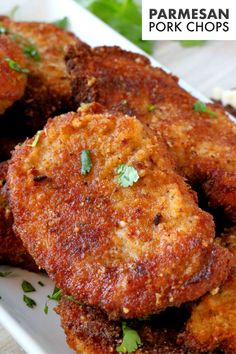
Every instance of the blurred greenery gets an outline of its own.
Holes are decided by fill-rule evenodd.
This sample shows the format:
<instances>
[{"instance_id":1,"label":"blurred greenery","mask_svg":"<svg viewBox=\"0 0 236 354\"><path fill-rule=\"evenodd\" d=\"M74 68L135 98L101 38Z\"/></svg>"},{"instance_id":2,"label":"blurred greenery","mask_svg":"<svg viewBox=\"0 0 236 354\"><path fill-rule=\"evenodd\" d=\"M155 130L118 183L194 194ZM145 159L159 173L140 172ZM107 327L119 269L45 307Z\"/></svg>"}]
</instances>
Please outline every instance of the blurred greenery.
<instances>
[{"instance_id":1,"label":"blurred greenery","mask_svg":"<svg viewBox=\"0 0 236 354\"><path fill-rule=\"evenodd\" d=\"M142 40L142 27L141 4L133 0L74 0L94 14L117 31L142 49L149 54L153 53L154 41L146 41ZM178 41L182 46L186 48L198 46L202 46L205 42L200 40L181 40L183 41Z\"/></svg>"},{"instance_id":2,"label":"blurred greenery","mask_svg":"<svg viewBox=\"0 0 236 354\"><path fill-rule=\"evenodd\" d=\"M79 4L86 8L102 20L145 51L150 54L152 53L154 42L152 41L145 41L141 39L142 33L142 21L141 10L140 5L135 2L135 0L76 0Z\"/></svg>"}]
</instances>

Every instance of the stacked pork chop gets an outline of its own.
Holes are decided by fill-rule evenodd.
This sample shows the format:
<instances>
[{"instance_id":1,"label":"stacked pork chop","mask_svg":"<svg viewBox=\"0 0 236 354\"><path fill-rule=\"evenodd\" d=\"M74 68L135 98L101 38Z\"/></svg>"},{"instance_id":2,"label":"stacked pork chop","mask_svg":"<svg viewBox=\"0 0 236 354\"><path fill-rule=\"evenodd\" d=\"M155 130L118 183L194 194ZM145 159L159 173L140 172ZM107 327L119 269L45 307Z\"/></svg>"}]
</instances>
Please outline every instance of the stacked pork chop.
<instances>
[{"instance_id":1,"label":"stacked pork chop","mask_svg":"<svg viewBox=\"0 0 236 354\"><path fill-rule=\"evenodd\" d=\"M207 210L231 224L236 222L236 128L219 105L206 105L198 101L179 86L176 78L157 68L153 68L145 57L113 47L103 47L92 49L70 33L51 24L33 23L16 23L3 16L0 23L4 30L0 37L1 60L0 69L4 71L3 80L10 79L12 95L0 91L1 159L11 158L1 166L0 261L32 269L43 268L64 294L56 310L60 314L69 345L78 353L109 353L113 352L146 353L194 353L221 350L228 354L236 351L236 331L234 317L234 227L215 240L215 224L211 215L199 207L197 195L191 188L200 192Z\"/></svg>"}]
</instances>

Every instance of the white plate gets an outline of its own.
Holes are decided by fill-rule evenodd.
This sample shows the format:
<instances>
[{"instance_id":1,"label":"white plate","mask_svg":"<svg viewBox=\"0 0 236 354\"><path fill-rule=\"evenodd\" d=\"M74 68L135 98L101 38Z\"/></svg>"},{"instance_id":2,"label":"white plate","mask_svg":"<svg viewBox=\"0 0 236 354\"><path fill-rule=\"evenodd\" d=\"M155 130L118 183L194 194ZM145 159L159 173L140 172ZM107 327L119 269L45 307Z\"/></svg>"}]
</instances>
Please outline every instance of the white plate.
<instances>
[{"instance_id":1,"label":"white plate","mask_svg":"<svg viewBox=\"0 0 236 354\"><path fill-rule=\"evenodd\" d=\"M47 295L52 293L54 287L52 283L46 276L33 274L19 269L6 267L0 267L0 271L11 269L13 274L6 278L0 278L0 295L2 298L0 301L0 320L4 326L24 349L28 354L69 354L73 353L66 344L64 333L60 327L59 318L52 309L55 305L54 301L50 301L48 315L45 315L43 310L47 299ZM20 5L15 16L15 20L42 21L46 21L50 22L68 15L70 21L70 29L83 40L93 46L102 45L118 45L125 49L145 54L138 48L84 9L72 0L13 0L3 1L0 1L0 14L8 14L15 5ZM37 306L33 309L28 308L23 301L23 292L21 288L21 283L24 279L30 281L37 289L37 291L28 295L37 301ZM207 101L207 98L184 82L180 81L181 86L201 100ZM154 66L164 67L152 58L150 58ZM39 279L46 285L42 288L38 283Z\"/></svg>"}]
</instances>

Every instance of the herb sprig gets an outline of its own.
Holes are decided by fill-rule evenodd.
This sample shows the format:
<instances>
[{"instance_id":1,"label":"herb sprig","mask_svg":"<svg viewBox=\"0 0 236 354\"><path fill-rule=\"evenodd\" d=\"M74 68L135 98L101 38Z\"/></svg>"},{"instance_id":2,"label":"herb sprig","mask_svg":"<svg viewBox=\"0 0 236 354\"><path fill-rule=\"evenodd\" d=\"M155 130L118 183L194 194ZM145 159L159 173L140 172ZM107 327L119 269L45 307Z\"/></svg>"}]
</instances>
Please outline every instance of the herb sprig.
<instances>
[{"instance_id":1,"label":"herb sprig","mask_svg":"<svg viewBox=\"0 0 236 354\"><path fill-rule=\"evenodd\" d=\"M121 344L120 345L116 347L116 351L120 353L132 353L138 349L142 344L141 339L137 331L129 327L126 323L127 322L122 322L123 339Z\"/></svg>"},{"instance_id":2,"label":"herb sprig","mask_svg":"<svg viewBox=\"0 0 236 354\"><path fill-rule=\"evenodd\" d=\"M81 174L84 175L88 174L91 170L92 167L91 154L89 150L83 150L81 153L80 160L81 158Z\"/></svg>"},{"instance_id":3,"label":"herb sprig","mask_svg":"<svg viewBox=\"0 0 236 354\"><path fill-rule=\"evenodd\" d=\"M126 164L121 164L116 170L117 175L118 173L117 181L119 185L126 188L127 187L131 186L139 180L139 178L138 171L133 167Z\"/></svg>"},{"instance_id":4,"label":"herb sprig","mask_svg":"<svg viewBox=\"0 0 236 354\"><path fill-rule=\"evenodd\" d=\"M17 72L24 73L24 74L28 74L30 72L29 69L25 68L22 68L19 63L16 62L10 58L6 57L4 59L8 64L9 68Z\"/></svg>"},{"instance_id":5,"label":"herb sprig","mask_svg":"<svg viewBox=\"0 0 236 354\"><path fill-rule=\"evenodd\" d=\"M203 113L207 113L213 118L217 118L218 116L217 112L212 111L209 107L205 106L207 105L201 101L198 101L194 103L193 108L194 106L194 111L196 112Z\"/></svg>"}]
</instances>

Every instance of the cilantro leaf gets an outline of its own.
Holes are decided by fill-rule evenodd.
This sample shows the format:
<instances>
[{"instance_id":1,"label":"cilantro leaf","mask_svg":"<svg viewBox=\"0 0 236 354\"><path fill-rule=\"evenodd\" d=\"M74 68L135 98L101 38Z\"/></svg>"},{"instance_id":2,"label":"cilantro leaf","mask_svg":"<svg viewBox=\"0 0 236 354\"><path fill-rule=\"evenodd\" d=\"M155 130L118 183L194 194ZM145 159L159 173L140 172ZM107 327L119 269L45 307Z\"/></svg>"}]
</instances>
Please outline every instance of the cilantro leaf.
<instances>
[{"instance_id":1,"label":"cilantro leaf","mask_svg":"<svg viewBox=\"0 0 236 354\"><path fill-rule=\"evenodd\" d=\"M177 41L184 47L187 48L199 46L203 46L204 45L206 41L204 40L179 40L181 41Z\"/></svg>"},{"instance_id":2,"label":"cilantro leaf","mask_svg":"<svg viewBox=\"0 0 236 354\"><path fill-rule=\"evenodd\" d=\"M29 292L33 292L36 291L32 284L25 280L24 279L21 285L22 288L25 293Z\"/></svg>"},{"instance_id":3,"label":"cilantro leaf","mask_svg":"<svg viewBox=\"0 0 236 354\"><path fill-rule=\"evenodd\" d=\"M121 344L120 345L116 347L116 351L120 353L131 353L137 350L139 346L143 345L142 344L141 339L137 331L127 326L128 325L124 322L122 322L123 339Z\"/></svg>"},{"instance_id":4,"label":"cilantro leaf","mask_svg":"<svg viewBox=\"0 0 236 354\"><path fill-rule=\"evenodd\" d=\"M137 170L133 167L126 164L121 164L116 170L116 171L118 174L118 179L117 177L118 184L122 186L123 187L127 187L131 186L136 182L139 180L139 176Z\"/></svg>"},{"instance_id":5,"label":"cilantro leaf","mask_svg":"<svg viewBox=\"0 0 236 354\"><path fill-rule=\"evenodd\" d=\"M37 305L35 301L32 299L25 295L23 296L23 300L28 307L31 308L32 308Z\"/></svg>"},{"instance_id":6,"label":"cilantro leaf","mask_svg":"<svg viewBox=\"0 0 236 354\"><path fill-rule=\"evenodd\" d=\"M21 73L28 74L30 72L29 69L25 68L22 68L18 63L11 59L7 57L3 59L8 63L9 68L13 70Z\"/></svg>"},{"instance_id":7,"label":"cilantro leaf","mask_svg":"<svg viewBox=\"0 0 236 354\"><path fill-rule=\"evenodd\" d=\"M194 111L196 112L203 113L207 113L213 118L217 118L218 116L217 112L212 111L204 102L198 101L194 103L193 108L194 106Z\"/></svg>"},{"instance_id":8,"label":"cilantro leaf","mask_svg":"<svg viewBox=\"0 0 236 354\"><path fill-rule=\"evenodd\" d=\"M90 155L90 151L88 150L83 150L81 153L81 174L84 175L85 175L90 172L90 171L92 167L92 163Z\"/></svg>"},{"instance_id":9,"label":"cilantro leaf","mask_svg":"<svg viewBox=\"0 0 236 354\"><path fill-rule=\"evenodd\" d=\"M66 17L64 17L61 19L54 21L53 24L60 28L65 29L67 29L69 25L69 18L65 16Z\"/></svg>"},{"instance_id":10,"label":"cilantro leaf","mask_svg":"<svg viewBox=\"0 0 236 354\"><path fill-rule=\"evenodd\" d=\"M75 0L80 4L86 8L102 20L128 39L148 53L151 54L153 49L153 41L146 41L142 40L142 22L141 9L139 4L134 0Z\"/></svg>"},{"instance_id":11,"label":"cilantro leaf","mask_svg":"<svg viewBox=\"0 0 236 354\"><path fill-rule=\"evenodd\" d=\"M53 292L52 295L48 295L48 298L51 300L59 301L61 299L62 291L62 290L56 287L55 287Z\"/></svg>"}]
</instances>

